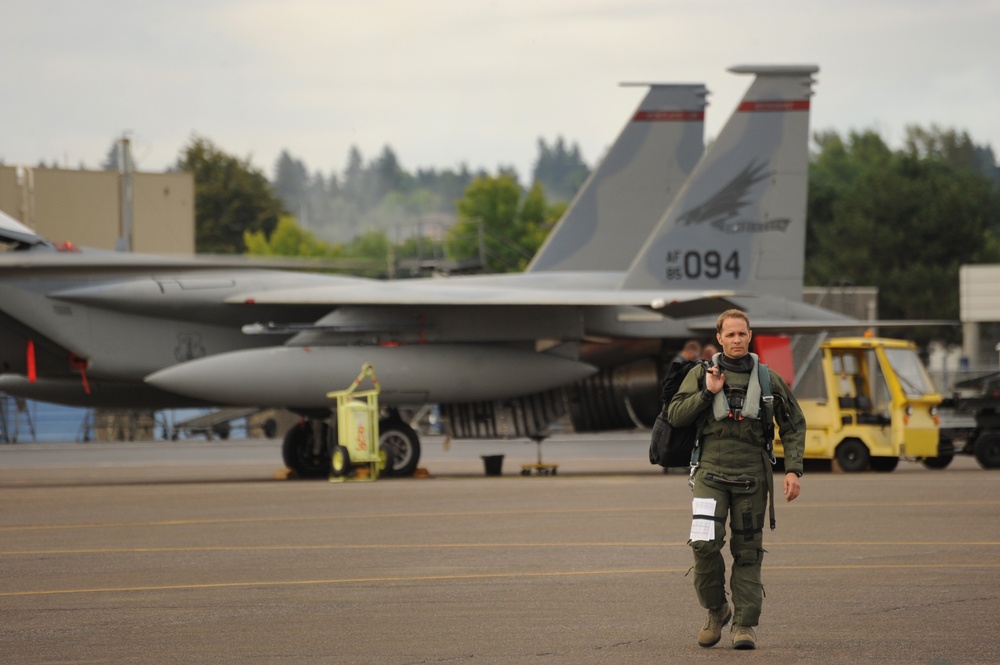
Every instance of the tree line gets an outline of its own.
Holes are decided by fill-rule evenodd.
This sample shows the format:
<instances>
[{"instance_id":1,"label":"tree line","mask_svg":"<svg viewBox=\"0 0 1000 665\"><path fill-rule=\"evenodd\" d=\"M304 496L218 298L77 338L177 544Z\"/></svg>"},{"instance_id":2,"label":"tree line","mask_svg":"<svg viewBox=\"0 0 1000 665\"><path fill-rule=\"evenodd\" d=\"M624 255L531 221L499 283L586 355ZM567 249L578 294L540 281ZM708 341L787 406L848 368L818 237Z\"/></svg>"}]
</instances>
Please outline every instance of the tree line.
<instances>
[{"instance_id":1,"label":"tree line","mask_svg":"<svg viewBox=\"0 0 1000 665\"><path fill-rule=\"evenodd\" d=\"M305 163L284 150L277 160L272 183L276 194L288 212L295 215L300 225L321 239L331 242L348 242L359 235L372 231L383 231L395 240L451 227L457 219L456 204L475 180L487 177L488 173L482 169L474 171L464 164L455 169L422 168L411 174L403 168L391 147L385 146L375 158L367 162L358 147L352 146L345 167L341 173L310 172ZM538 140L538 156L530 178L530 183L540 183L552 200L569 201L590 172L576 144L569 147L561 136L550 146L543 138ZM518 180L518 175L513 168L501 168L495 176Z\"/></svg>"},{"instance_id":2,"label":"tree line","mask_svg":"<svg viewBox=\"0 0 1000 665\"><path fill-rule=\"evenodd\" d=\"M938 128L908 127L903 147L893 151L875 131L852 132L844 138L833 131L815 135L817 150L810 162L805 273L808 286L863 285L879 287L879 317L889 319L959 319L959 267L963 264L1000 263L1000 173L991 147L977 146L966 133ZM915 328L905 331L905 336L921 343L934 339L959 341L962 333L957 326L939 329Z\"/></svg>"}]
</instances>

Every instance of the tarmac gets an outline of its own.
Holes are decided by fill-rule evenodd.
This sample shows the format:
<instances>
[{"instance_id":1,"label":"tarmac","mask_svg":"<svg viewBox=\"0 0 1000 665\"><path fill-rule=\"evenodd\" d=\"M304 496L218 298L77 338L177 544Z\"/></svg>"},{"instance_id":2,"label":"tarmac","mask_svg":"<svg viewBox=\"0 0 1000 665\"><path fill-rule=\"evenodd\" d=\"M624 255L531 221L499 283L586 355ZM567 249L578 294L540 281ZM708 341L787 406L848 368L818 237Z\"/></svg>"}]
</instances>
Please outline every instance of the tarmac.
<instances>
[{"instance_id":1,"label":"tarmac","mask_svg":"<svg viewBox=\"0 0 1000 665\"><path fill-rule=\"evenodd\" d=\"M422 463L429 477L335 484L320 480L281 480L280 440L0 445L0 663L497 663L838 663L947 664L1000 662L996 614L1000 601L1000 472L981 470L973 458L959 457L944 471L904 461L893 473L844 474L809 468L799 500L777 505L777 531L765 533L765 602L756 651L733 651L727 633L715 648L698 648L695 637L705 618L692 590L688 545L691 497L683 471L666 474L648 464L646 434L603 436L559 435L542 447L544 462L558 465L556 475L521 475L521 465L537 462L535 443L457 441L425 436ZM504 455L502 476L485 476L483 456Z\"/></svg>"}]
</instances>

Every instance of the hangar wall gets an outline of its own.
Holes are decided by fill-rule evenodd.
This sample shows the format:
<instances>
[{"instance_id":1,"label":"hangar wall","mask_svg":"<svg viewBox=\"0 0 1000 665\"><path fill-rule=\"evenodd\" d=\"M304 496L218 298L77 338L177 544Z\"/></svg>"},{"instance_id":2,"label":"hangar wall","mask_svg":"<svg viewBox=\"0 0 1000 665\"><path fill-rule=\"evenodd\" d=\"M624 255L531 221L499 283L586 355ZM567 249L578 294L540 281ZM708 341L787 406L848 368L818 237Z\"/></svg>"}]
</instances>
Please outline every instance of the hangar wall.
<instances>
[{"instance_id":1,"label":"hangar wall","mask_svg":"<svg viewBox=\"0 0 1000 665\"><path fill-rule=\"evenodd\" d=\"M73 170L0 165L0 209L55 243L71 242L75 245L114 250L121 233L121 176L115 171ZM190 173L150 173L134 172L133 177L133 197L132 249L137 252L157 254L193 254L195 250L194 207L194 180Z\"/></svg>"},{"instance_id":2,"label":"hangar wall","mask_svg":"<svg viewBox=\"0 0 1000 665\"><path fill-rule=\"evenodd\" d=\"M1000 362L1000 265L982 264L960 266L959 279L960 319L963 325L963 352L973 367L980 365L997 367Z\"/></svg>"}]
</instances>

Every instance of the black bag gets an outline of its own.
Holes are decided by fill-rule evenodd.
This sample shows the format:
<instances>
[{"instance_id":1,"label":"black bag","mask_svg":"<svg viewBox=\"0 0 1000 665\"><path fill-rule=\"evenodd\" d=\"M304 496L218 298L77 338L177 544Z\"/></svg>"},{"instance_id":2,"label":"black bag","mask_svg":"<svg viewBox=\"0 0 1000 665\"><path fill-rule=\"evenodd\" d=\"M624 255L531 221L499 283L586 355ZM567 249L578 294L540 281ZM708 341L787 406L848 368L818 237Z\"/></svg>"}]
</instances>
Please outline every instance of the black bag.
<instances>
[{"instance_id":1,"label":"black bag","mask_svg":"<svg viewBox=\"0 0 1000 665\"><path fill-rule=\"evenodd\" d=\"M653 426L649 454L650 463L664 467L686 467L690 464L692 452L695 446L701 424L701 418L687 426L676 428L670 425L667 419L667 408L687 374L699 361L689 360L687 361L677 361L672 364L663 382L661 394L662 408Z\"/></svg>"}]
</instances>

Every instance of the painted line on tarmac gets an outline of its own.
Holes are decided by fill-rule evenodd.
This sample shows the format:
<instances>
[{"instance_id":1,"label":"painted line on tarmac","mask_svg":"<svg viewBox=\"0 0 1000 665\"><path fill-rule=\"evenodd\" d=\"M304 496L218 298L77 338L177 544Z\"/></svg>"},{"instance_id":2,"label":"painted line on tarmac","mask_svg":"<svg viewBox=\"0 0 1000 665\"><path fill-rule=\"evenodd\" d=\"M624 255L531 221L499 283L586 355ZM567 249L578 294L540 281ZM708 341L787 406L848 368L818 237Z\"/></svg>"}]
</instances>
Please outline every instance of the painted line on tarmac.
<instances>
[{"instance_id":1,"label":"painted line on tarmac","mask_svg":"<svg viewBox=\"0 0 1000 665\"><path fill-rule=\"evenodd\" d=\"M358 544L203 546L61 549L15 550L0 550L0 556L78 555L101 554L155 554L160 553L288 551L450 549L556 548L623 547L641 548L688 547L687 541L666 541L648 542L636 541L614 542L582 542L517 543L421 543L399 544ZM770 543L779 546L866 547L1000 547L1000 541L952 541L811 541Z\"/></svg>"},{"instance_id":2,"label":"painted line on tarmac","mask_svg":"<svg viewBox=\"0 0 1000 665\"><path fill-rule=\"evenodd\" d=\"M5 592L0 592L0 597L21 597L86 594L200 590L243 588L258 588L404 582L426 582L468 580L493 580L527 578L587 576L636 575L676 573L685 573L689 567L675 568L607 570L467 574L453 575L373 577L306 580L239 582L123 587L110 587L86 589L63 589ZM770 571L847 570L1000 570L999 564L892 564L874 565L863 564L843 565L800 565L769 566Z\"/></svg>"},{"instance_id":3,"label":"painted line on tarmac","mask_svg":"<svg viewBox=\"0 0 1000 665\"><path fill-rule=\"evenodd\" d=\"M634 507L607 508L528 509L483 511L387 513L366 514L360 513L334 515L288 516L235 518L221 518L162 520L149 521L69 524L13 525L0 526L0 532L40 530L177 526L221 524L243 524L282 522L304 522L354 520L429 518L453 517L481 517L488 516L586 514L599 513L604 514L650 512L679 512L690 513L690 505L682 505L677 507L638 508Z\"/></svg>"},{"instance_id":4,"label":"painted line on tarmac","mask_svg":"<svg viewBox=\"0 0 1000 665\"><path fill-rule=\"evenodd\" d=\"M846 501L809 503L809 502L795 504L795 508L828 508L877 507L943 507L954 506L958 507L965 506L993 506L1000 505L1000 500L943 500L939 501L909 500L883 501L879 500L869 501Z\"/></svg>"},{"instance_id":5,"label":"painted line on tarmac","mask_svg":"<svg viewBox=\"0 0 1000 665\"><path fill-rule=\"evenodd\" d=\"M685 503L676 506L601 508L529 509L482 511L389 513L291 516L160 520L149 521L67 524L1 525L0 532L44 530L141 527L161 527L218 524L337 521L344 520L402 519L456 517L472 517L518 515L604 514L621 513L690 513L690 505ZM882 508L899 507L1000 506L1000 500L990 501L964 500L960 501L883 501L861 502L830 502L818 504L796 503L795 508L815 508L876 507Z\"/></svg>"}]
</instances>

